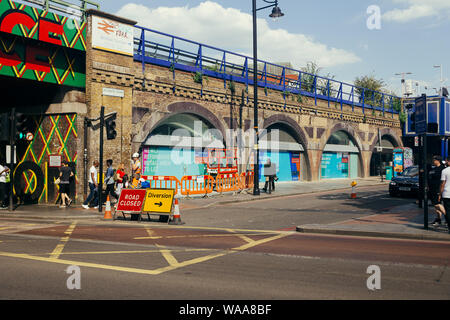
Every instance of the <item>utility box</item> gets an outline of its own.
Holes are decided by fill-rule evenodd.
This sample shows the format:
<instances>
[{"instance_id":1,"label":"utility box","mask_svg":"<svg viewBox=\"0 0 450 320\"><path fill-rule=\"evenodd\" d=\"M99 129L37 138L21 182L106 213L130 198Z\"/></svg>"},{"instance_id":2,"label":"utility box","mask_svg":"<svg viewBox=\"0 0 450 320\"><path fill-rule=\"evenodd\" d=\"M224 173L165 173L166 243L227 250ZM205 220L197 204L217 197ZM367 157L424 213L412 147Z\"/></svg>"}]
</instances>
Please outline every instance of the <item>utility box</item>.
<instances>
[{"instance_id":1,"label":"utility box","mask_svg":"<svg viewBox=\"0 0 450 320\"><path fill-rule=\"evenodd\" d=\"M392 180L393 176L393 170L392 166L388 166L385 168L386 172L386 180L390 180L388 181Z\"/></svg>"}]
</instances>

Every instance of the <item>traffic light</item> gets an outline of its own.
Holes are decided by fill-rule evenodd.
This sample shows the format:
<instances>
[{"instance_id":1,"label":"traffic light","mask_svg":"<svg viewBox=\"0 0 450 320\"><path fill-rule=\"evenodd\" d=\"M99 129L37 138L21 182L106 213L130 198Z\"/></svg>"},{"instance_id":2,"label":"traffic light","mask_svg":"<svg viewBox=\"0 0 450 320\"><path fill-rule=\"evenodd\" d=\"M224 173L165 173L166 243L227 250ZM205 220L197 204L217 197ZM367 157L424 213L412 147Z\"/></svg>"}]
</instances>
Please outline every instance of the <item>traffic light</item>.
<instances>
[{"instance_id":1,"label":"traffic light","mask_svg":"<svg viewBox=\"0 0 450 320\"><path fill-rule=\"evenodd\" d=\"M15 117L16 119L16 139L21 140L25 139L26 135L29 130L29 120L28 116L22 113L16 113Z\"/></svg>"},{"instance_id":2,"label":"traffic light","mask_svg":"<svg viewBox=\"0 0 450 320\"><path fill-rule=\"evenodd\" d=\"M116 125L116 121L115 123L116 118L116 114L114 114L114 115L105 120L106 131L107 137L108 140L112 140L116 138L117 134L116 129L115 131Z\"/></svg>"}]
</instances>

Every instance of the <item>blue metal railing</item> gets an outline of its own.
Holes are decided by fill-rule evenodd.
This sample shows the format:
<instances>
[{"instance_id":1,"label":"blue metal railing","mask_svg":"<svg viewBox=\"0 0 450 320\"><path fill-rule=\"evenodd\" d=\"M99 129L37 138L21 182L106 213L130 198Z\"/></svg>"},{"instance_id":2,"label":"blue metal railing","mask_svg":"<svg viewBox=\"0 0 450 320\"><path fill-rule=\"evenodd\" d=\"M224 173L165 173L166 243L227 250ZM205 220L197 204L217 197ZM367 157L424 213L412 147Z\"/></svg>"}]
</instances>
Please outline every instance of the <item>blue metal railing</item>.
<instances>
[{"instance_id":1,"label":"blue metal railing","mask_svg":"<svg viewBox=\"0 0 450 320\"><path fill-rule=\"evenodd\" d=\"M193 41L147 28L136 26L136 30L139 35L134 38L135 49L134 60L142 62L142 68L144 73L147 64L153 64L170 68L175 79L175 69L223 79L225 89L227 80L242 83L248 86L253 84L253 78L254 74L252 64L253 58L229 51ZM258 60L258 86L262 87L267 95L267 89L271 89L281 91L285 98L289 95L299 95L314 98L316 106L318 99L327 101L329 108L331 103L339 105L342 112L344 103L351 106L353 112L357 106L362 109L364 115L369 109L370 112L391 113L392 117L399 113L401 102L400 98L386 93L366 89L332 79L264 61ZM274 73L267 70L278 69L280 72Z\"/></svg>"},{"instance_id":2,"label":"blue metal railing","mask_svg":"<svg viewBox=\"0 0 450 320\"><path fill-rule=\"evenodd\" d=\"M100 5L96 2L89 0L13 0L19 3L23 3L29 5L48 11L63 15L64 16L68 16L72 18L76 18L81 20L85 20L86 16L86 11L91 8L100 9Z\"/></svg>"}]
</instances>

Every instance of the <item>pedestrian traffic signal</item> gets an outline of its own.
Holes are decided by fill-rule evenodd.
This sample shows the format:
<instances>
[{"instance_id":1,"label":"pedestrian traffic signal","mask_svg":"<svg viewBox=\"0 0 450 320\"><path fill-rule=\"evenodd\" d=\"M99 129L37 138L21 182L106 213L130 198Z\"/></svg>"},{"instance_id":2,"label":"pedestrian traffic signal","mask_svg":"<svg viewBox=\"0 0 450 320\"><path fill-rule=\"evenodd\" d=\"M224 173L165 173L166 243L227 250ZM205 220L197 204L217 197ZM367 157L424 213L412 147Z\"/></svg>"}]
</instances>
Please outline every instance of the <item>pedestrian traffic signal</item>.
<instances>
[{"instance_id":1,"label":"pedestrian traffic signal","mask_svg":"<svg viewBox=\"0 0 450 320\"><path fill-rule=\"evenodd\" d=\"M22 113L17 113L15 117L16 117L16 139L21 140L25 139L28 132L30 128L29 127L29 117L26 115Z\"/></svg>"},{"instance_id":2,"label":"pedestrian traffic signal","mask_svg":"<svg viewBox=\"0 0 450 320\"><path fill-rule=\"evenodd\" d=\"M116 138L117 134L116 129L115 131L116 125L116 121L115 123L116 118L116 114L114 114L114 115L105 120L106 131L107 137L108 140L112 140Z\"/></svg>"}]
</instances>

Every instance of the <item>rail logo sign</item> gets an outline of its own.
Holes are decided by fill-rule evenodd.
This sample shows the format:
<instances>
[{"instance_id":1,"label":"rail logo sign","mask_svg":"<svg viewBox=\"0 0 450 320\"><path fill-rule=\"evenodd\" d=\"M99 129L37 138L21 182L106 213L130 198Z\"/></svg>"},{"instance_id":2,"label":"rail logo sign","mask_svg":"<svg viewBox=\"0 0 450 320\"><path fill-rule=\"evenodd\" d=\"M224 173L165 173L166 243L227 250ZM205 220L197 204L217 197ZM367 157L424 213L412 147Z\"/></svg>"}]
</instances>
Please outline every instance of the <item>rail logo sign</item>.
<instances>
[{"instance_id":1,"label":"rail logo sign","mask_svg":"<svg viewBox=\"0 0 450 320\"><path fill-rule=\"evenodd\" d=\"M172 210L173 202L174 195L175 191L174 189L147 189L145 197L145 202L144 207L142 211L144 212L148 212L163 213L170 214Z\"/></svg>"},{"instance_id":2,"label":"rail logo sign","mask_svg":"<svg viewBox=\"0 0 450 320\"><path fill-rule=\"evenodd\" d=\"M142 189L122 189L118 203L117 211L132 212L141 212L142 207L146 196L146 190Z\"/></svg>"}]
</instances>

